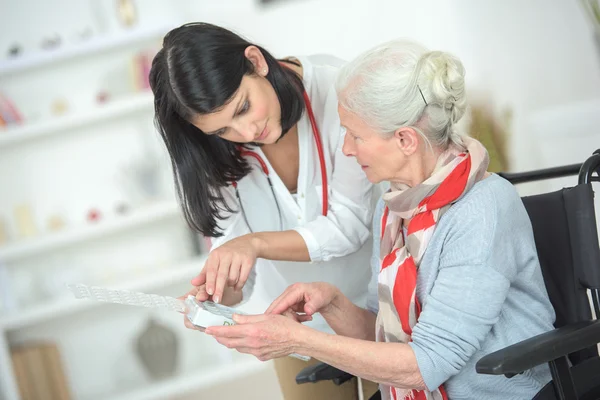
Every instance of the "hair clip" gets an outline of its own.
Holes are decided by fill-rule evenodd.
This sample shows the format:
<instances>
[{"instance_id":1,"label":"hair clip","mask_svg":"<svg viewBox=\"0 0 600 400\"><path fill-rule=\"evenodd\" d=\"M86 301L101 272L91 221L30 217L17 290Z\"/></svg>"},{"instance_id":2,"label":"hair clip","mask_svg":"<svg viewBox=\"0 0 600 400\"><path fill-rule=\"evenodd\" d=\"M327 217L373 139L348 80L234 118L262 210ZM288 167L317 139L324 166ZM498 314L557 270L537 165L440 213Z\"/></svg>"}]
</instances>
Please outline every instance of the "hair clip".
<instances>
[{"instance_id":1,"label":"hair clip","mask_svg":"<svg viewBox=\"0 0 600 400\"><path fill-rule=\"evenodd\" d=\"M422 91L421 90L421 89L418 84L417 87L425 104L425 106L428 106L428 103L425 98Z\"/></svg>"}]
</instances>

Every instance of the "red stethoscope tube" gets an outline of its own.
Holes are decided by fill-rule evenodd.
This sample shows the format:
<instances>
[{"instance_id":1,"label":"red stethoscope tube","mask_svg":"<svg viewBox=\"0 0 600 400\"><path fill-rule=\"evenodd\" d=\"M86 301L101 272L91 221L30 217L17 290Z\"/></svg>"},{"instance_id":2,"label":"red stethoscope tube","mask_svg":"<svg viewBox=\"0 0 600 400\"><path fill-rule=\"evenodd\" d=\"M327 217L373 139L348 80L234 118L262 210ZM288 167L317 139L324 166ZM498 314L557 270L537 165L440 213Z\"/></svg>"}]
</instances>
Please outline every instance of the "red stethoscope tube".
<instances>
[{"instance_id":1,"label":"red stethoscope tube","mask_svg":"<svg viewBox=\"0 0 600 400\"><path fill-rule=\"evenodd\" d=\"M316 122L311 103L306 91L304 91L303 95L306 108L311 125L315 142L317 149L319 158L322 181L322 195L323 201L322 206L322 215L326 217L328 209L328 184L326 166L322 145L320 132ZM257 160L268 181L278 209L280 216L280 229L281 227L281 211L271 181L268 168L265 162L260 155L253 151L242 148L240 148L240 154L243 156L247 156L252 157ZM233 182L236 193L246 224L250 227L241 201L237 186L237 182Z\"/></svg>"}]
</instances>

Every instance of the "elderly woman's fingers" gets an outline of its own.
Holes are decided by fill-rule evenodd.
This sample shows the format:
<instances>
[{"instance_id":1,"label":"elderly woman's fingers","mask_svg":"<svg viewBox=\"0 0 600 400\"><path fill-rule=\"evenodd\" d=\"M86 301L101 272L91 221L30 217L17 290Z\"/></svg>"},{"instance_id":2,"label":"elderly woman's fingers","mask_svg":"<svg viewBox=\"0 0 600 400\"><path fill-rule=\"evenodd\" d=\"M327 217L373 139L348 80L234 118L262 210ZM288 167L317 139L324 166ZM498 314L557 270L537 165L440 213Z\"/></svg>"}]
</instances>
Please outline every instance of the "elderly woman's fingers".
<instances>
[{"instance_id":1,"label":"elderly woman's fingers","mask_svg":"<svg viewBox=\"0 0 600 400\"><path fill-rule=\"evenodd\" d=\"M301 306L303 311L303 306L305 299L305 293L302 284L294 284L286 289L279 297L275 299L265 312L265 314L280 314L286 311L291 308L297 308L298 304Z\"/></svg>"},{"instance_id":2,"label":"elderly woman's fingers","mask_svg":"<svg viewBox=\"0 0 600 400\"><path fill-rule=\"evenodd\" d=\"M281 314L296 321L300 323L312 320L312 316L307 315L298 313L292 309L289 309L285 311Z\"/></svg>"},{"instance_id":3,"label":"elderly woman's fingers","mask_svg":"<svg viewBox=\"0 0 600 400\"><path fill-rule=\"evenodd\" d=\"M248 338L237 338L219 337L215 337L215 340L222 345L232 349L245 348L251 349L248 342Z\"/></svg>"},{"instance_id":4,"label":"elderly woman's fingers","mask_svg":"<svg viewBox=\"0 0 600 400\"><path fill-rule=\"evenodd\" d=\"M205 331L205 328L199 327L191 323L187 317L185 315L184 318L184 324L188 329L197 330L203 332Z\"/></svg>"},{"instance_id":5,"label":"elderly woman's fingers","mask_svg":"<svg viewBox=\"0 0 600 400\"><path fill-rule=\"evenodd\" d=\"M211 326L206 328L205 333L209 335L217 337L238 338L242 338L247 336L251 333L246 325L232 325L230 326Z\"/></svg>"}]
</instances>

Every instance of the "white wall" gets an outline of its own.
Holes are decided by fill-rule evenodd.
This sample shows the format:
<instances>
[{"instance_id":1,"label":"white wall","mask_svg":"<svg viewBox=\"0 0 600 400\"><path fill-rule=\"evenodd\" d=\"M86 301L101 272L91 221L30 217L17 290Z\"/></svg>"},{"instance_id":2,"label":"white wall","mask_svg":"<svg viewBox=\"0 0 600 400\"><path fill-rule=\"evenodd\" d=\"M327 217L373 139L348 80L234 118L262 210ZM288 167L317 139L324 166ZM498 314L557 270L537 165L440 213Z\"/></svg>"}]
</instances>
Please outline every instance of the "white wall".
<instances>
[{"instance_id":1,"label":"white wall","mask_svg":"<svg viewBox=\"0 0 600 400\"><path fill-rule=\"evenodd\" d=\"M523 170L556 165L569 161L562 159L545 160L535 155L540 140L532 131L529 119L534 112L554 106L600 97L600 49L593 39L592 28L577 0L517 0L495 1L459 0L450 2L443 0L412 1L408 0L323 0L289 1L259 10L253 0L206 2L187 1L189 20L200 20L223 25L263 45L278 56L327 52L349 59L377 43L399 37L411 37L430 47L454 52L462 59L467 70L467 85L474 96L483 97L499 110L506 107L512 108L514 115L511 154L513 170ZM593 132L585 145L594 140L600 145L600 132ZM560 139L552 145L561 148ZM592 153L586 147L583 157Z\"/></svg>"}]
</instances>

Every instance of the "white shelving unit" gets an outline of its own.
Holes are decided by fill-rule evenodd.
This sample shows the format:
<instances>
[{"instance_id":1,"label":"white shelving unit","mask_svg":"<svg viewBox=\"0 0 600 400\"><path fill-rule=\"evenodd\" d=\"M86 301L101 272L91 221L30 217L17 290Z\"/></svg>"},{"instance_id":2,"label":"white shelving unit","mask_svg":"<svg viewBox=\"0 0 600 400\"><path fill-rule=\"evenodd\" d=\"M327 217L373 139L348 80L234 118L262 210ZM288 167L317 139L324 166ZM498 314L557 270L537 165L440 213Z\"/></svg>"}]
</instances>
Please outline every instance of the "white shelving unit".
<instances>
[{"instance_id":1,"label":"white shelving unit","mask_svg":"<svg viewBox=\"0 0 600 400\"><path fill-rule=\"evenodd\" d=\"M30 123L26 123L21 126L0 130L0 151L5 147L31 140L75 130L90 125L104 121L127 116L133 113L151 110L153 105L153 97L151 93L142 92L122 99L111 101L104 105L100 105L89 111L75 114L71 114L61 117L57 117L44 121Z\"/></svg>"},{"instance_id":2,"label":"white shelving unit","mask_svg":"<svg viewBox=\"0 0 600 400\"><path fill-rule=\"evenodd\" d=\"M162 229L159 223L172 223L175 218L183 222L178 204L173 200L148 205L125 214L100 221L21 241L11 242L0 247L0 262L7 265L20 262L34 256L42 260L44 254L65 248L84 246L97 240L152 224L153 229ZM144 115L152 116L153 98L151 93L143 92L112 100L88 110L36 122L30 122L0 130L0 161L4 152L8 152L18 145L27 151L29 145L48 137L69 133L77 134L100 124L113 123L118 119L139 118ZM27 79L28 75L66 61L75 63L79 60L126 49L146 43L154 42L158 44L163 35L177 24L171 23L124 30L109 36L96 36L80 43L23 55L10 59L0 60L0 79ZM0 400L19 400L20 396L12 366L9 337L16 337L21 332L73 314L81 313L94 307L102 307L103 303L72 298L67 295L11 314L0 314ZM115 393L113 399L162 399L184 394L192 390L237 379L250 373L267 368L269 364L247 359L201 371L190 371L166 381L161 381L128 393ZM181 254L187 260L154 269L147 274L120 281L109 287L134 291L155 292L167 286L184 282L200 271L206 258L200 255L192 257ZM97 129L95 135L103 134Z\"/></svg>"},{"instance_id":3,"label":"white shelving unit","mask_svg":"<svg viewBox=\"0 0 600 400\"><path fill-rule=\"evenodd\" d=\"M15 315L9 315L0 319L0 330L5 332L16 330L37 324L40 324L52 319L63 317L78 312L82 312L94 307L100 306L104 303L83 299L76 299L68 297L15 313ZM110 285L110 288L151 293L156 289L186 280L198 273L206 260L206 256L198 256L182 263L164 267L142 278L134 278L114 285Z\"/></svg>"},{"instance_id":4,"label":"white shelving unit","mask_svg":"<svg viewBox=\"0 0 600 400\"><path fill-rule=\"evenodd\" d=\"M151 205L119 217L115 217L111 220L101 221L95 224L91 223L78 228L74 228L61 232L45 235L0 247L0 260L4 262L14 261L20 258L33 256L43 252L77 244L86 241L95 239L141 225L167 218L176 216L180 214L179 206L174 202L164 202Z\"/></svg>"},{"instance_id":5,"label":"white shelving unit","mask_svg":"<svg viewBox=\"0 0 600 400\"><path fill-rule=\"evenodd\" d=\"M229 363L225 363L212 368L207 368L196 372L180 375L159 384L150 385L142 389L137 390L112 398L114 400L155 400L172 398L215 385L238 380L248 375L255 373L262 372L272 367L272 362L261 362L253 358L249 358L245 360L233 361Z\"/></svg>"},{"instance_id":6,"label":"white shelving unit","mask_svg":"<svg viewBox=\"0 0 600 400\"><path fill-rule=\"evenodd\" d=\"M99 35L88 40L75 45L66 46L55 49L42 50L32 54L14 57L10 59L0 60L0 76L17 73L27 72L32 69L47 66L51 64L65 61L79 57L83 57L122 48L142 42L158 39L175 26L175 24L165 24L160 26L142 27L124 31L118 34L114 34L103 36Z\"/></svg>"}]
</instances>

